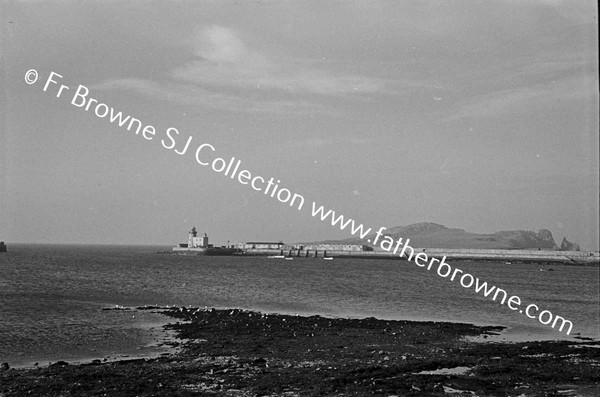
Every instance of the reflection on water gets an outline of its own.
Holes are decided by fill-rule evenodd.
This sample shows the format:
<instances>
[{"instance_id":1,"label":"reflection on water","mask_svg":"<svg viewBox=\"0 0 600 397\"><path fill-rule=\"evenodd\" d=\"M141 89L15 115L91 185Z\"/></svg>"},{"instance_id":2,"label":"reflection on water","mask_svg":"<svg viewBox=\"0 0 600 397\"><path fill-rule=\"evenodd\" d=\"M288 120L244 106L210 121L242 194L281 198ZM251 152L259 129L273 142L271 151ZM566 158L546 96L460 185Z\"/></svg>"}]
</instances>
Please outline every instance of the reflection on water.
<instances>
[{"instance_id":1,"label":"reflection on water","mask_svg":"<svg viewBox=\"0 0 600 397\"><path fill-rule=\"evenodd\" d=\"M11 251L0 256L0 360L14 363L112 355L143 350L143 346L156 343L155 337L142 328L144 324L166 321L157 314L121 311L102 311L101 307L119 305L183 305L219 307L238 307L265 311L350 317L375 317L389 319L434 320L501 325L509 327L500 338L521 339L558 339L566 336L525 316L446 279L406 262L386 260L338 259L330 262L307 257L288 261L258 257L204 257L155 254L164 247L82 246L39 245L35 246L11 246ZM461 261L460 268L521 298L524 306L532 302L575 323L573 333L598 339L598 268L553 265L555 272L540 272L537 265L499 264L495 265Z\"/></svg>"}]
</instances>

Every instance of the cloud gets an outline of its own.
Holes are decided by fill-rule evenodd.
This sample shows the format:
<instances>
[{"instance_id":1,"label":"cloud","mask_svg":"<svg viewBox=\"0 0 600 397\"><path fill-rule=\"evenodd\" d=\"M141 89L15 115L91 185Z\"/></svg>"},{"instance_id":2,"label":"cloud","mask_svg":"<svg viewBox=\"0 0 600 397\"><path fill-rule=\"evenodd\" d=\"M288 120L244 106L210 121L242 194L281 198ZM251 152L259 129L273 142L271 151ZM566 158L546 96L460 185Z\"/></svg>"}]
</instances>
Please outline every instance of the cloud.
<instances>
[{"instance_id":1,"label":"cloud","mask_svg":"<svg viewBox=\"0 0 600 397\"><path fill-rule=\"evenodd\" d=\"M543 59L537 62L511 65L506 65L500 73L488 76L488 84L489 90L485 93L473 96L457 104L450 119L490 117L502 116L508 114L521 114L533 111L547 111L561 104L573 101L598 101L597 91L592 87L597 87L598 83L597 70L587 59L580 59L569 54L565 54L562 59L547 60Z\"/></svg>"},{"instance_id":2,"label":"cloud","mask_svg":"<svg viewBox=\"0 0 600 397\"><path fill-rule=\"evenodd\" d=\"M577 84L575 80L566 81L548 84L539 84L495 91L474 97L460 105L460 110L449 119L498 117L509 114L520 114L534 111L538 112L550 109L558 103L577 100L589 100L591 96L591 92L581 88L581 84Z\"/></svg>"},{"instance_id":3,"label":"cloud","mask_svg":"<svg viewBox=\"0 0 600 397\"><path fill-rule=\"evenodd\" d=\"M198 35L198 44L195 52L197 56L212 62L236 63L243 59L247 59L251 57L246 47L235 33L230 29L219 26L210 26L201 30Z\"/></svg>"},{"instance_id":4,"label":"cloud","mask_svg":"<svg viewBox=\"0 0 600 397\"><path fill-rule=\"evenodd\" d=\"M324 113L325 111L322 107L305 100L273 100L265 99L257 100L204 89L200 87L173 83L158 83L153 81L141 79L118 79L103 82L90 87L94 90L112 90L117 89L134 91L142 95L167 101L171 101L194 106L205 106L220 110L253 113L301 114L309 114Z\"/></svg>"},{"instance_id":5,"label":"cloud","mask_svg":"<svg viewBox=\"0 0 600 397\"><path fill-rule=\"evenodd\" d=\"M106 81L95 86L98 89L126 89L157 98L194 105L208 106L217 109L251 113L262 112L284 114L325 113L332 114L336 112L320 103L320 99L343 96L357 98L362 95L388 92L386 86L388 82L381 79L354 74L329 71L323 67L316 67L314 60L287 58L257 49L243 41L241 34L230 28L214 25L199 29L192 39L190 48L194 58L183 65L174 68L164 81L157 81L131 78Z\"/></svg>"},{"instance_id":6,"label":"cloud","mask_svg":"<svg viewBox=\"0 0 600 397\"><path fill-rule=\"evenodd\" d=\"M173 71L173 77L178 80L204 86L260 90L273 90L291 94L337 95L373 93L385 91L385 80L345 73L335 73L314 67L312 62L298 59L286 59L260 51L242 42L240 35L231 29L219 26L210 26L200 30L196 37L194 53L198 58Z\"/></svg>"}]
</instances>

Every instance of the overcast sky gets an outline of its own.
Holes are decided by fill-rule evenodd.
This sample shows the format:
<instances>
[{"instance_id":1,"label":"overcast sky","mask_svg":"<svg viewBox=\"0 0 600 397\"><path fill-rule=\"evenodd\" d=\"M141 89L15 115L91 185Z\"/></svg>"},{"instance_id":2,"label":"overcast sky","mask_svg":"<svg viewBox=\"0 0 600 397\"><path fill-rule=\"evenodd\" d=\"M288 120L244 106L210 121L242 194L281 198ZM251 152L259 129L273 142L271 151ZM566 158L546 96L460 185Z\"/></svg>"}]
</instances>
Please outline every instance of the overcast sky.
<instances>
[{"instance_id":1,"label":"overcast sky","mask_svg":"<svg viewBox=\"0 0 600 397\"><path fill-rule=\"evenodd\" d=\"M2 90L0 239L8 242L172 244L185 241L192 225L218 243L258 240L309 241L350 236L310 216L312 200L376 229L427 221L480 233L521 229L526 230L551 229L558 244L564 236L590 250L598 250L598 73L597 10L593 0L449 1L203 1L2 2ZM306 198L306 208L299 211L197 163L192 152L202 143L209 143L217 150L205 158L237 158L252 175L278 179L281 186ZM88 87L90 97L157 129L150 141L86 110L70 103L79 84ZM192 137L189 152L180 156L160 143L171 126L181 133L175 137L178 150ZM23 78L30 68L39 71L39 81L28 86ZM64 76L44 92L43 87L51 71ZM60 83L70 87L57 98Z\"/></svg>"}]
</instances>

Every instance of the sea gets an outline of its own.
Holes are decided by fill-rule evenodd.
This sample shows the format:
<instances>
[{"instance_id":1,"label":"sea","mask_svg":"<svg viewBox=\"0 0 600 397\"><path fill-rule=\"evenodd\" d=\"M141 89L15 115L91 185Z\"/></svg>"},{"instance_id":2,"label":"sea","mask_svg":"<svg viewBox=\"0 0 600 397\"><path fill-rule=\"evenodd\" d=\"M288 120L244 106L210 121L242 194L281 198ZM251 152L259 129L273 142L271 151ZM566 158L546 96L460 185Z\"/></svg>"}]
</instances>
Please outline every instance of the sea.
<instances>
[{"instance_id":1,"label":"sea","mask_svg":"<svg viewBox=\"0 0 600 397\"><path fill-rule=\"evenodd\" d=\"M0 254L0 362L7 362L12 367L30 367L59 361L80 362L154 356L171 352L172 335L163 330L163 325L173 320L161 314L149 311L103 310L109 308L151 305L220 308L239 308L274 313L360 318L371 317L386 319L459 322L481 325L500 325L507 328L497 336L486 340L518 341L567 339L573 341L588 338L599 340L599 270L597 266L584 266L494 263L471 261L449 262L454 266L521 299L523 307L531 303L571 321L574 325L570 335L543 324L469 289L407 261L372 259L339 259L325 261L321 258L296 258L292 261L262 257L194 256L166 254L168 246L9 245L7 253Z\"/></svg>"}]
</instances>

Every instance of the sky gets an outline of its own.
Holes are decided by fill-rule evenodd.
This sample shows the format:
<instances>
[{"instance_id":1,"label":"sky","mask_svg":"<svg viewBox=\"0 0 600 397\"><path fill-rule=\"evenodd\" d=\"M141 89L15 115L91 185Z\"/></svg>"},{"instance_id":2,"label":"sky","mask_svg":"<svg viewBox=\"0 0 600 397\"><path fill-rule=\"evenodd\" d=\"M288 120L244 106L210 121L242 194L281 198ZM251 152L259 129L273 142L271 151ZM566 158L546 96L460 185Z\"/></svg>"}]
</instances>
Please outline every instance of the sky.
<instances>
[{"instance_id":1,"label":"sky","mask_svg":"<svg viewBox=\"0 0 600 397\"><path fill-rule=\"evenodd\" d=\"M187 241L187 232L193 225L217 244L264 240L292 242L352 237L311 215L312 202L374 228L433 222L477 233L491 233L502 230L551 230L558 245L564 236L588 250L599 250L598 75L597 5L592 1L564 0L364 1L1 1L2 28L0 54L2 60L0 146L0 241L23 243L172 244ZM280 181L279 186L306 199L301 210L212 169L213 159L233 157L252 175ZM155 134L144 134L110 121L109 110L134 117ZM80 85L89 93L75 98Z\"/></svg>"}]
</instances>

